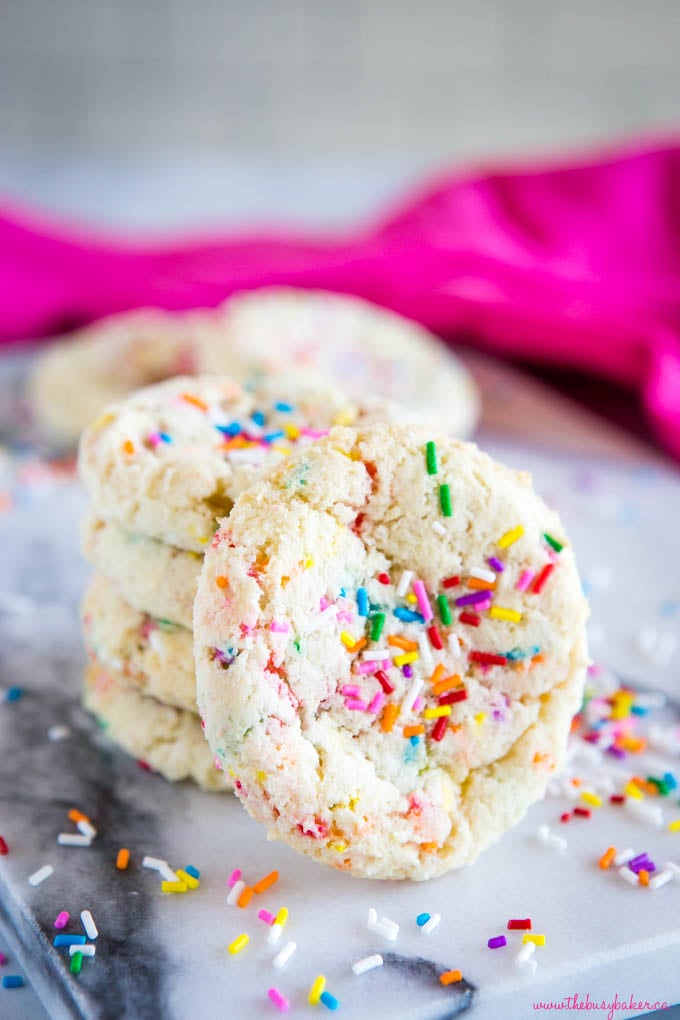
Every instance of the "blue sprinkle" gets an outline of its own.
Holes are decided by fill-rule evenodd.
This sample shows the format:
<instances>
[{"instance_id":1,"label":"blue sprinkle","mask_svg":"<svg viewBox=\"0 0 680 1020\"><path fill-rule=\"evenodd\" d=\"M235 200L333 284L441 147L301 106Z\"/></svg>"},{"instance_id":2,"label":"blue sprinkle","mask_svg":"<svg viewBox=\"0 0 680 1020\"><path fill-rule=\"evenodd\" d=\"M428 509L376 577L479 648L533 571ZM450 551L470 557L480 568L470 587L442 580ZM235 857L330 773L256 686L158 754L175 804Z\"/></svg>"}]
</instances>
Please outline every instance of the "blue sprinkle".
<instances>
[{"instance_id":1,"label":"blue sprinkle","mask_svg":"<svg viewBox=\"0 0 680 1020\"><path fill-rule=\"evenodd\" d=\"M274 408L278 411L285 413L289 413L293 411L294 407L290 404L283 401L279 401L274 404Z\"/></svg>"},{"instance_id":2,"label":"blue sprinkle","mask_svg":"<svg viewBox=\"0 0 680 1020\"><path fill-rule=\"evenodd\" d=\"M215 425L216 429L222 433L227 435L234 436L238 435L241 431L241 424L235 421L227 425Z\"/></svg>"},{"instance_id":3,"label":"blue sprinkle","mask_svg":"<svg viewBox=\"0 0 680 1020\"><path fill-rule=\"evenodd\" d=\"M344 587L340 589L339 594L340 597L346 597L346 590Z\"/></svg>"},{"instance_id":4,"label":"blue sprinkle","mask_svg":"<svg viewBox=\"0 0 680 1020\"><path fill-rule=\"evenodd\" d=\"M164 432L159 432L158 434L159 436L163 442L168 443L172 442L172 439L170 435Z\"/></svg>"},{"instance_id":5,"label":"blue sprinkle","mask_svg":"<svg viewBox=\"0 0 680 1020\"><path fill-rule=\"evenodd\" d=\"M526 653L518 647L516 647L503 654L507 657L505 658L511 661L514 661L522 659L526 657Z\"/></svg>"},{"instance_id":6,"label":"blue sprinkle","mask_svg":"<svg viewBox=\"0 0 680 1020\"><path fill-rule=\"evenodd\" d=\"M358 616L367 617L369 608L368 596L365 588L361 587L357 589L357 597L356 595L358 610Z\"/></svg>"},{"instance_id":7,"label":"blue sprinkle","mask_svg":"<svg viewBox=\"0 0 680 1020\"><path fill-rule=\"evenodd\" d=\"M417 735L412 735L409 739L411 744L413 747L417 747L420 742L420 737Z\"/></svg>"},{"instance_id":8,"label":"blue sprinkle","mask_svg":"<svg viewBox=\"0 0 680 1020\"><path fill-rule=\"evenodd\" d=\"M647 715L649 711L647 707L636 705L631 706L631 714L638 716L642 716Z\"/></svg>"},{"instance_id":9,"label":"blue sprinkle","mask_svg":"<svg viewBox=\"0 0 680 1020\"><path fill-rule=\"evenodd\" d=\"M20 688L15 686L7 689L5 696L5 700L9 702L13 702L19 700L23 694L23 690Z\"/></svg>"},{"instance_id":10,"label":"blue sprinkle","mask_svg":"<svg viewBox=\"0 0 680 1020\"><path fill-rule=\"evenodd\" d=\"M431 916L429 913L420 913L416 918L416 922L419 927L423 926L430 920Z\"/></svg>"},{"instance_id":11,"label":"blue sprinkle","mask_svg":"<svg viewBox=\"0 0 680 1020\"><path fill-rule=\"evenodd\" d=\"M75 945L83 945L86 941L86 936L77 934L59 934L53 938L53 945L56 947L61 947Z\"/></svg>"},{"instance_id":12,"label":"blue sprinkle","mask_svg":"<svg viewBox=\"0 0 680 1020\"><path fill-rule=\"evenodd\" d=\"M424 618L420 613L401 607L399 607L394 610L394 616L405 622L413 622L424 623Z\"/></svg>"},{"instance_id":13,"label":"blue sprinkle","mask_svg":"<svg viewBox=\"0 0 680 1020\"><path fill-rule=\"evenodd\" d=\"M668 601L661 604L660 611L661 615L667 617L671 616L676 615L680 607L680 603L673 601Z\"/></svg>"},{"instance_id":14,"label":"blue sprinkle","mask_svg":"<svg viewBox=\"0 0 680 1020\"><path fill-rule=\"evenodd\" d=\"M666 772L663 777L665 784L672 789L676 789L678 785L677 781L672 773Z\"/></svg>"},{"instance_id":15,"label":"blue sprinkle","mask_svg":"<svg viewBox=\"0 0 680 1020\"><path fill-rule=\"evenodd\" d=\"M191 876L196 879L200 879L200 871L192 865L186 865L184 870Z\"/></svg>"},{"instance_id":16,"label":"blue sprinkle","mask_svg":"<svg viewBox=\"0 0 680 1020\"><path fill-rule=\"evenodd\" d=\"M285 438L286 433L282 430L278 430L278 431L267 433L262 437L267 443L272 443L282 438Z\"/></svg>"},{"instance_id":17,"label":"blue sprinkle","mask_svg":"<svg viewBox=\"0 0 680 1020\"><path fill-rule=\"evenodd\" d=\"M259 426L264 426L266 419L264 413L260 411L254 411L251 416L252 421Z\"/></svg>"},{"instance_id":18,"label":"blue sprinkle","mask_svg":"<svg viewBox=\"0 0 680 1020\"><path fill-rule=\"evenodd\" d=\"M24 986L24 980L22 976L18 975L7 975L2 978L2 988L16 988Z\"/></svg>"},{"instance_id":19,"label":"blue sprinkle","mask_svg":"<svg viewBox=\"0 0 680 1020\"><path fill-rule=\"evenodd\" d=\"M320 994L320 1000L329 1010L334 1011L338 1009L339 1003L338 999L328 992L325 991Z\"/></svg>"}]
</instances>

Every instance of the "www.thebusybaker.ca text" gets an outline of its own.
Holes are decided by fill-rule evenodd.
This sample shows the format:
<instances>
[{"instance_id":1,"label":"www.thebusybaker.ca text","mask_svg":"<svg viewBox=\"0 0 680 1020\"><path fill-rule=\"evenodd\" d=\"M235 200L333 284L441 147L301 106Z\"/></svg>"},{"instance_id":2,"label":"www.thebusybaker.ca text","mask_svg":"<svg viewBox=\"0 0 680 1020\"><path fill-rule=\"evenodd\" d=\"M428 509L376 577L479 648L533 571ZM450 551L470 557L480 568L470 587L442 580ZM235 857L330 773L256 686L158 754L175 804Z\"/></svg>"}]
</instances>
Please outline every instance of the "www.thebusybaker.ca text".
<instances>
[{"instance_id":1,"label":"www.thebusybaker.ca text","mask_svg":"<svg viewBox=\"0 0 680 1020\"><path fill-rule=\"evenodd\" d=\"M639 1011L647 1011L667 1009L669 1004L665 1001L657 1001L639 1000L632 994L625 997L619 997L617 993L611 1000L590 997L588 992L583 998L578 992L557 1001L535 1001L532 1008L536 1011L578 1011L601 1012L605 1014L607 1020L614 1020L617 1012L634 1010Z\"/></svg>"}]
</instances>

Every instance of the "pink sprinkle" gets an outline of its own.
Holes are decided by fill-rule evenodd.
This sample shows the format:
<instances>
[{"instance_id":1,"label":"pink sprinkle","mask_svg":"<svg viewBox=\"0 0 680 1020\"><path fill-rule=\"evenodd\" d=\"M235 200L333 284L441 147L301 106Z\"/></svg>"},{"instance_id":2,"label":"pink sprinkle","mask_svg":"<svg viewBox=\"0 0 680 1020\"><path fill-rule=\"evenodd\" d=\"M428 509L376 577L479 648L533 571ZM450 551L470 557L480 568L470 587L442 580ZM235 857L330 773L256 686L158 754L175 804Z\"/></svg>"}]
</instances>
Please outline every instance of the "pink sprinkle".
<instances>
[{"instance_id":1,"label":"pink sprinkle","mask_svg":"<svg viewBox=\"0 0 680 1020\"><path fill-rule=\"evenodd\" d=\"M487 611L491 606L491 599L489 598L479 603L474 607L478 612Z\"/></svg>"},{"instance_id":2,"label":"pink sprinkle","mask_svg":"<svg viewBox=\"0 0 680 1020\"><path fill-rule=\"evenodd\" d=\"M216 754L213 759L213 764L215 768L219 771L222 771L222 765L220 760Z\"/></svg>"},{"instance_id":3,"label":"pink sprinkle","mask_svg":"<svg viewBox=\"0 0 680 1020\"><path fill-rule=\"evenodd\" d=\"M0 953L0 965L4 965L7 961L7 957L1 952Z\"/></svg>"},{"instance_id":4,"label":"pink sprinkle","mask_svg":"<svg viewBox=\"0 0 680 1020\"><path fill-rule=\"evenodd\" d=\"M230 887L233 887L237 882L241 880L242 874L241 869L234 869L229 878L228 883Z\"/></svg>"},{"instance_id":5,"label":"pink sprinkle","mask_svg":"<svg viewBox=\"0 0 680 1020\"><path fill-rule=\"evenodd\" d=\"M535 576L535 572L528 570L524 570L521 575L516 585L516 590L522 591L526 591Z\"/></svg>"},{"instance_id":6,"label":"pink sprinkle","mask_svg":"<svg viewBox=\"0 0 680 1020\"><path fill-rule=\"evenodd\" d=\"M346 697L359 697L361 693L361 689L356 685L352 685L344 684L340 692Z\"/></svg>"},{"instance_id":7,"label":"pink sprinkle","mask_svg":"<svg viewBox=\"0 0 680 1020\"><path fill-rule=\"evenodd\" d=\"M375 661L367 660L355 665L355 672L362 675L375 673L378 669L385 668L383 661ZM388 665L391 666L391 661Z\"/></svg>"},{"instance_id":8,"label":"pink sprinkle","mask_svg":"<svg viewBox=\"0 0 680 1020\"><path fill-rule=\"evenodd\" d=\"M273 987L268 990L268 996L274 1005L278 1008L280 1012L288 1012L290 1008L290 1003L277 988Z\"/></svg>"},{"instance_id":9,"label":"pink sprinkle","mask_svg":"<svg viewBox=\"0 0 680 1020\"><path fill-rule=\"evenodd\" d=\"M148 437L148 441L154 448L162 444L163 441L159 433L151 433Z\"/></svg>"},{"instance_id":10,"label":"pink sprinkle","mask_svg":"<svg viewBox=\"0 0 680 1020\"><path fill-rule=\"evenodd\" d=\"M70 914L66 911L61 911L57 916L54 922L54 929L61 929L65 928L69 920Z\"/></svg>"},{"instance_id":11,"label":"pink sprinkle","mask_svg":"<svg viewBox=\"0 0 680 1020\"><path fill-rule=\"evenodd\" d=\"M270 625L270 630L274 632L281 633L289 633L289 626L287 623L283 622L272 621Z\"/></svg>"},{"instance_id":12,"label":"pink sprinkle","mask_svg":"<svg viewBox=\"0 0 680 1020\"><path fill-rule=\"evenodd\" d=\"M354 620L354 614L347 610L342 610L337 613L337 620L341 622L352 623Z\"/></svg>"},{"instance_id":13,"label":"pink sprinkle","mask_svg":"<svg viewBox=\"0 0 680 1020\"><path fill-rule=\"evenodd\" d=\"M366 711L367 705L365 701L358 699L348 699L345 703L345 707L350 710L362 711Z\"/></svg>"},{"instance_id":14,"label":"pink sprinkle","mask_svg":"<svg viewBox=\"0 0 680 1020\"><path fill-rule=\"evenodd\" d=\"M385 703L386 699L385 695L382 691L378 691L373 698L368 706L368 710L370 713L377 714Z\"/></svg>"},{"instance_id":15,"label":"pink sprinkle","mask_svg":"<svg viewBox=\"0 0 680 1020\"><path fill-rule=\"evenodd\" d=\"M313 439L321 438L329 434L329 430L317 430L306 427L300 430L302 434L309 437Z\"/></svg>"},{"instance_id":16,"label":"pink sprinkle","mask_svg":"<svg viewBox=\"0 0 680 1020\"><path fill-rule=\"evenodd\" d=\"M382 669L386 671L392 667L392 661L389 659L387 659L382 661Z\"/></svg>"},{"instance_id":17,"label":"pink sprinkle","mask_svg":"<svg viewBox=\"0 0 680 1020\"><path fill-rule=\"evenodd\" d=\"M319 608L322 613L331 604L330 600L326 596L322 596L320 600Z\"/></svg>"},{"instance_id":18,"label":"pink sprinkle","mask_svg":"<svg viewBox=\"0 0 680 1020\"><path fill-rule=\"evenodd\" d=\"M261 909L258 913L258 918L266 923L270 925L275 922L275 915L265 909Z\"/></svg>"},{"instance_id":19,"label":"pink sprinkle","mask_svg":"<svg viewBox=\"0 0 680 1020\"><path fill-rule=\"evenodd\" d=\"M413 592L416 596L417 601L421 614L426 622L433 619L433 612L427 594L424 583L420 580L415 580L412 585Z\"/></svg>"},{"instance_id":20,"label":"pink sprinkle","mask_svg":"<svg viewBox=\"0 0 680 1020\"><path fill-rule=\"evenodd\" d=\"M417 712L421 711L425 703L423 698L419 695L416 699L413 705L413 711Z\"/></svg>"}]
</instances>

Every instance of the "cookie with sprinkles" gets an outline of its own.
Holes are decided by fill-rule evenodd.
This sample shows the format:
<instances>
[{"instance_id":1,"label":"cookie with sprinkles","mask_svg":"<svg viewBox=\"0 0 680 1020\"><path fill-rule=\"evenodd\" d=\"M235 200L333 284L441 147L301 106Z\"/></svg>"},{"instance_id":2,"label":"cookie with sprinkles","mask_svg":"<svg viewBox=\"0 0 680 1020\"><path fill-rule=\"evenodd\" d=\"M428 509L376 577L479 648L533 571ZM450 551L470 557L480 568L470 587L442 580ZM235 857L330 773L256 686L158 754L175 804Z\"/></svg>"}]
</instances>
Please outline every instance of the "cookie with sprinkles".
<instances>
[{"instance_id":1,"label":"cookie with sprinkles","mask_svg":"<svg viewBox=\"0 0 680 1020\"><path fill-rule=\"evenodd\" d=\"M473 446L404 425L378 424L336 429L243 492L206 553L194 614L198 704L212 750L233 777L237 794L249 813L267 826L270 835L329 865L363 877L427 879L475 860L478 854L525 814L562 762L572 717L579 708L587 663L585 602L572 551L559 518L533 491L530 476L506 469Z\"/></svg>"},{"instance_id":2,"label":"cookie with sprinkles","mask_svg":"<svg viewBox=\"0 0 680 1020\"><path fill-rule=\"evenodd\" d=\"M180 377L134 392L125 400L110 406L82 435L79 452L79 471L97 514L133 533L155 538L178 548L202 553L215 532L218 520L228 514L238 493L263 472L326 433L332 425L398 418L397 406L373 400L358 404L336 388L303 382L280 376L248 389L230 379L216 376Z\"/></svg>"}]
</instances>

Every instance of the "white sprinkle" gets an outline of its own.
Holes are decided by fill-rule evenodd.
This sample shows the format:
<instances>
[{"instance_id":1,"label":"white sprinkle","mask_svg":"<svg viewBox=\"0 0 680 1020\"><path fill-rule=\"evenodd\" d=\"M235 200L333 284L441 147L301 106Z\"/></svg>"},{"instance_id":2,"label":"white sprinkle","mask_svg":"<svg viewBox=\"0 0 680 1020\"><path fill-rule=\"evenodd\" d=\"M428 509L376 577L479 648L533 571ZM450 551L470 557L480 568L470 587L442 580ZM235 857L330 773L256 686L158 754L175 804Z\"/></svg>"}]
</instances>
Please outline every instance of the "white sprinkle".
<instances>
[{"instance_id":1,"label":"white sprinkle","mask_svg":"<svg viewBox=\"0 0 680 1020\"><path fill-rule=\"evenodd\" d=\"M636 856L636 852L631 848L627 848L619 852L614 858L614 864L619 867L626 864Z\"/></svg>"},{"instance_id":2,"label":"white sprinkle","mask_svg":"<svg viewBox=\"0 0 680 1020\"><path fill-rule=\"evenodd\" d=\"M92 841L90 837L82 834L68 833L59 833L57 837L58 844L66 846L81 847L89 847Z\"/></svg>"},{"instance_id":3,"label":"white sprinkle","mask_svg":"<svg viewBox=\"0 0 680 1020\"><path fill-rule=\"evenodd\" d=\"M474 567L469 572L470 576L475 578L484 582L493 583L496 579L496 574L493 572L483 567Z\"/></svg>"},{"instance_id":4,"label":"white sprinkle","mask_svg":"<svg viewBox=\"0 0 680 1020\"><path fill-rule=\"evenodd\" d=\"M373 649L365 651L363 655L363 661L376 661L388 659L390 658L390 649L382 648L384 649ZM400 653L403 650L399 649Z\"/></svg>"},{"instance_id":5,"label":"white sprinkle","mask_svg":"<svg viewBox=\"0 0 680 1020\"><path fill-rule=\"evenodd\" d=\"M353 973L358 976L383 965L383 957L379 954L374 954L355 962L352 966Z\"/></svg>"},{"instance_id":6,"label":"white sprinkle","mask_svg":"<svg viewBox=\"0 0 680 1020\"><path fill-rule=\"evenodd\" d=\"M419 647L419 652L420 658L425 666L427 667L431 666L433 661L430 643L426 636L423 632L419 632L417 639Z\"/></svg>"},{"instance_id":7,"label":"white sprinkle","mask_svg":"<svg viewBox=\"0 0 680 1020\"><path fill-rule=\"evenodd\" d=\"M413 577L413 571L409 570L404 570L399 581L396 591L396 595L399 597L403 597L406 593Z\"/></svg>"},{"instance_id":8,"label":"white sprinkle","mask_svg":"<svg viewBox=\"0 0 680 1020\"><path fill-rule=\"evenodd\" d=\"M430 918L420 929L422 933L426 934L430 934L440 924L441 920L441 916L438 914L433 914Z\"/></svg>"},{"instance_id":9,"label":"white sprinkle","mask_svg":"<svg viewBox=\"0 0 680 1020\"><path fill-rule=\"evenodd\" d=\"M670 869L664 869L649 880L649 887L654 890L663 886L669 882L674 878L674 872Z\"/></svg>"},{"instance_id":10,"label":"white sprinkle","mask_svg":"<svg viewBox=\"0 0 680 1020\"><path fill-rule=\"evenodd\" d=\"M45 865L28 878L29 885L36 887L52 875L54 870L51 865Z\"/></svg>"},{"instance_id":11,"label":"white sprinkle","mask_svg":"<svg viewBox=\"0 0 680 1020\"><path fill-rule=\"evenodd\" d=\"M337 607L334 605L329 605L321 612L310 617L306 629L307 634L311 633L319 629L329 622L335 619L337 614Z\"/></svg>"},{"instance_id":12,"label":"white sprinkle","mask_svg":"<svg viewBox=\"0 0 680 1020\"><path fill-rule=\"evenodd\" d=\"M80 915L82 924L88 939L95 940L98 936L98 931L92 915L89 910L83 910Z\"/></svg>"},{"instance_id":13,"label":"white sprinkle","mask_svg":"<svg viewBox=\"0 0 680 1020\"><path fill-rule=\"evenodd\" d=\"M232 887L227 897L227 904L231 906L236 905L238 899L243 891L246 887L246 883L242 880L238 880Z\"/></svg>"},{"instance_id":14,"label":"white sprinkle","mask_svg":"<svg viewBox=\"0 0 680 1020\"><path fill-rule=\"evenodd\" d=\"M90 957L94 957L96 953L96 947L91 944L84 944L80 945L69 945L69 955L72 956L80 952L83 956Z\"/></svg>"},{"instance_id":15,"label":"white sprinkle","mask_svg":"<svg viewBox=\"0 0 680 1020\"><path fill-rule=\"evenodd\" d=\"M80 833L86 836L91 840L97 836L97 831L87 820L79 820L76 825Z\"/></svg>"},{"instance_id":16,"label":"white sprinkle","mask_svg":"<svg viewBox=\"0 0 680 1020\"><path fill-rule=\"evenodd\" d=\"M574 749L572 759L579 759L588 764L598 765L602 760L603 755L601 750L590 743L579 741L573 745Z\"/></svg>"},{"instance_id":17,"label":"white sprinkle","mask_svg":"<svg viewBox=\"0 0 680 1020\"><path fill-rule=\"evenodd\" d=\"M422 677L414 677L411 682L409 689L403 699L400 708L402 714L405 715L411 711L424 685L424 681Z\"/></svg>"},{"instance_id":18,"label":"white sprinkle","mask_svg":"<svg viewBox=\"0 0 680 1020\"><path fill-rule=\"evenodd\" d=\"M519 967L525 965L535 951L535 943L531 942L527 942L522 947L515 957L515 965Z\"/></svg>"},{"instance_id":19,"label":"white sprinkle","mask_svg":"<svg viewBox=\"0 0 680 1020\"><path fill-rule=\"evenodd\" d=\"M379 921L376 919L372 920L369 913L369 919L368 928L373 932L382 936L390 941L395 941L399 931L399 925L395 922L383 916Z\"/></svg>"},{"instance_id":20,"label":"white sprinkle","mask_svg":"<svg viewBox=\"0 0 680 1020\"><path fill-rule=\"evenodd\" d=\"M242 448L230 449L227 454L228 459L232 461L259 464L263 463L266 455L262 447L251 447L249 448ZM250 422L249 424L249 432L250 430Z\"/></svg>"},{"instance_id":21,"label":"white sprinkle","mask_svg":"<svg viewBox=\"0 0 680 1020\"><path fill-rule=\"evenodd\" d=\"M167 861L147 855L142 859L142 867L153 870L159 871L167 866Z\"/></svg>"},{"instance_id":22,"label":"white sprinkle","mask_svg":"<svg viewBox=\"0 0 680 1020\"><path fill-rule=\"evenodd\" d=\"M368 914L367 925L369 927L377 921L377 911L373 908L369 908Z\"/></svg>"},{"instance_id":23,"label":"white sprinkle","mask_svg":"<svg viewBox=\"0 0 680 1020\"><path fill-rule=\"evenodd\" d=\"M667 861L664 865L664 870L671 870L674 875L676 880L680 880L680 865L676 864L677 863L671 861Z\"/></svg>"},{"instance_id":24,"label":"white sprinkle","mask_svg":"<svg viewBox=\"0 0 680 1020\"><path fill-rule=\"evenodd\" d=\"M448 635L447 643L450 652L454 658L459 658L462 650L461 642L458 636L453 632Z\"/></svg>"},{"instance_id":25,"label":"white sprinkle","mask_svg":"<svg viewBox=\"0 0 680 1020\"><path fill-rule=\"evenodd\" d=\"M296 950L296 943L293 941L289 941L273 960L273 964L276 969L283 969Z\"/></svg>"},{"instance_id":26,"label":"white sprinkle","mask_svg":"<svg viewBox=\"0 0 680 1020\"><path fill-rule=\"evenodd\" d=\"M49 740L53 742L61 741L66 739L71 735L71 731L69 727L62 725L54 725L49 728L47 735Z\"/></svg>"},{"instance_id":27,"label":"white sprinkle","mask_svg":"<svg viewBox=\"0 0 680 1020\"><path fill-rule=\"evenodd\" d=\"M281 935L283 930L283 926L277 923L271 924L270 930L267 937L267 942L273 945L277 943Z\"/></svg>"},{"instance_id":28,"label":"white sprinkle","mask_svg":"<svg viewBox=\"0 0 680 1020\"><path fill-rule=\"evenodd\" d=\"M618 873L620 877L631 885L636 886L639 884L638 876L626 866L619 869Z\"/></svg>"},{"instance_id":29,"label":"white sprinkle","mask_svg":"<svg viewBox=\"0 0 680 1020\"><path fill-rule=\"evenodd\" d=\"M660 806L628 797L624 804L624 809L630 814L642 821L659 828L663 826L663 812Z\"/></svg>"},{"instance_id":30,"label":"white sprinkle","mask_svg":"<svg viewBox=\"0 0 680 1020\"><path fill-rule=\"evenodd\" d=\"M437 520L432 521L432 528L435 533L443 537L446 533L446 528Z\"/></svg>"},{"instance_id":31,"label":"white sprinkle","mask_svg":"<svg viewBox=\"0 0 680 1020\"><path fill-rule=\"evenodd\" d=\"M561 851L565 850L567 846L567 840L552 833L547 825L542 825L539 827L538 834L539 839L545 846L550 846Z\"/></svg>"}]
</instances>

